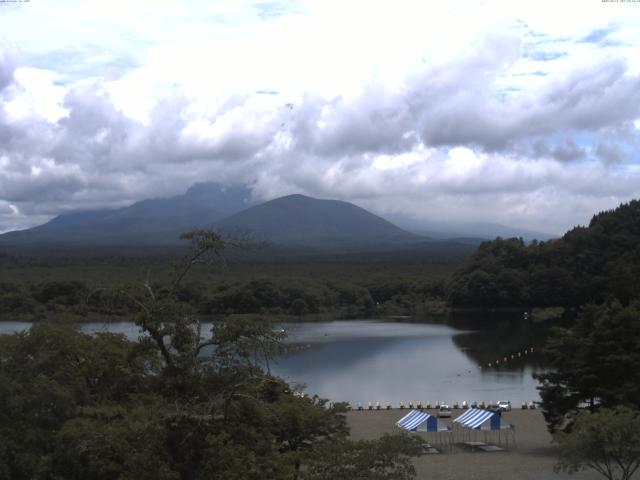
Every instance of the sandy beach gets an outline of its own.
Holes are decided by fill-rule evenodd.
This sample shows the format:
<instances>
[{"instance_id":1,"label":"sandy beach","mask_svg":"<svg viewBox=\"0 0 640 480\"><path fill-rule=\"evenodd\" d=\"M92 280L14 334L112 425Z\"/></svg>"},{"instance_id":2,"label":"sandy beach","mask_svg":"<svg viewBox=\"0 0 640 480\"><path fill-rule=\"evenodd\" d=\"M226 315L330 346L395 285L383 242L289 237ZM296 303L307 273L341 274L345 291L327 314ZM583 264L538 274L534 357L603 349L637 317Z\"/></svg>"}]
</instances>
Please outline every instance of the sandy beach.
<instances>
[{"instance_id":1,"label":"sandy beach","mask_svg":"<svg viewBox=\"0 0 640 480\"><path fill-rule=\"evenodd\" d=\"M446 480L510 480L583 479L587 480L603 478L595 472L587 471L572 475L554 473L553 468L557 460L556 448L551 442L542 413L538 410L514 410L502 414L502 424L515 424L515 432L516 446L510 441L508 450L496 452L471 451L466 447L456 444L450 453L445 453L447 448L440 448L444 453L423 455L415 460L415 464L419 479ZM408 410L395 409L386 411L352 411L347 413L347 418L351 431L351 437L355 440L376 438L383 434L398 431L394 426L395 422L407 414ZM439 426L451 425L451 419L440 419ZM454 418L463 412L454 410ZM435 410L428 413L436 414ZM634 478L640 478L637 474Z\"/></svg>"}]
</instances>

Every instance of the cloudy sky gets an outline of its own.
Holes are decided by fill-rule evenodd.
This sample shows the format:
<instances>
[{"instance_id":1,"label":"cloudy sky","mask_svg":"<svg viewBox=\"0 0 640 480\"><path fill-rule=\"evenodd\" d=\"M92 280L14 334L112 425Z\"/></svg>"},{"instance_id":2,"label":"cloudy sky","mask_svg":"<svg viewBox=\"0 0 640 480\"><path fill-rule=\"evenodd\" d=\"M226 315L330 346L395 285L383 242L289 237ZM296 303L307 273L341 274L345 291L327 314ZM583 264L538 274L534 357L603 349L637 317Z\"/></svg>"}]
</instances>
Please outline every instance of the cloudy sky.
<instances>
[{"instance_id":1,"label":"cloudy sky","mask_svg":"<svg viewBox=\"0 0 640 480\"><path fill-rule=\"evenodd\" d=\"M206 180L250 184L256 200L292 193L347 200L385 215L401 214L417 221L487 221L557 233L588 221L592 214L640 195L640 2L450 0L445 2L391 1L148 1L0 0L0 231L29 227L66 211L121 206L143 198L179 194L194 182Z\"/></svg>"}]
</instances>

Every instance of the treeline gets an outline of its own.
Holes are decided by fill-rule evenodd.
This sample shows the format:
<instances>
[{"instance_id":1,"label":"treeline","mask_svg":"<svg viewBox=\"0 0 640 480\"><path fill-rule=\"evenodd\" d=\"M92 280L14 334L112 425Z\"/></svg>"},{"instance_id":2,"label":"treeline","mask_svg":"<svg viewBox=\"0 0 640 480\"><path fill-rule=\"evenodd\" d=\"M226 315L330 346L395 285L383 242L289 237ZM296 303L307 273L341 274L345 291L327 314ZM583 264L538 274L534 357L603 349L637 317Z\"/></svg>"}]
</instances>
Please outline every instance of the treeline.
<instances>
[{"instance_id":1,"label":"treeline","mask_svg":"<svg viewBox=\"0 0 640 480\"><path fill-rule=\"evenodd\" d=\"M593 217L588 227L577 227L568 232L560 239L526 244L520 239L499 239L483 243L475 253L453 275L447 287L447 298L453 306L464 307L566 306L574 307L590 303L601 303L614 298L625 304L640 296L640 232L640 201L634 200L613 210L600 213Z\"/></svg>"},{"instance_id":2,"label":"treeline","mask_svg":"<svg viewBox=\"0 0 640 480\"><path fill-rule=\"evenodd\" d=\"M419 313L424 310L441 306L444 295L444 283L443 279L374 278L360 282L309 278L262 277L242 280L219 280L215 282L193 281L182 286L176 291L177 298L203 315L255 314L303 316L313 316L330 315L336 318L357 318ZM0 282L0 317L15 319L42 319L55 314L70 313L80 317L95 315L107 315L126 316L131 314L134 307L120 297L126 287L110 286L106 287L77 280L49 280L38 282L14 283ZM161 291L161 285L154 285Z\"/></svg>"},{"instance_id":3,"label":"treeline","mask_svg":"<svg viewBox=\"0 0 640 480\"><path fill-rule=\"evenodd\" d=\"M416 436L387 434L376 440L350 441L343 404L297 394L292 386L269 373L269 359L283 352L283 334L264 319L249 315L215 321L209 330L203 329L200 318L185 301L190 290L181 288L195 261L219 248L220 238L211 230L189 233L193 251L171 281L122 289L113 300L132 312L136 324L144 334L136 342L112 333L83 334L63 316L34 324L31 329L11 335L0 335L0 479L131 480L190 480L223 479L324 480L346 478L373 478L383 480L412 480L416 473L410 460L424 450L423 440ZM32 294L44 301L75 301L83 289L81 283L53 284L45 283L34 287ZM94 293L112 295L106 289Z\"/></svg>"}]
</instances>

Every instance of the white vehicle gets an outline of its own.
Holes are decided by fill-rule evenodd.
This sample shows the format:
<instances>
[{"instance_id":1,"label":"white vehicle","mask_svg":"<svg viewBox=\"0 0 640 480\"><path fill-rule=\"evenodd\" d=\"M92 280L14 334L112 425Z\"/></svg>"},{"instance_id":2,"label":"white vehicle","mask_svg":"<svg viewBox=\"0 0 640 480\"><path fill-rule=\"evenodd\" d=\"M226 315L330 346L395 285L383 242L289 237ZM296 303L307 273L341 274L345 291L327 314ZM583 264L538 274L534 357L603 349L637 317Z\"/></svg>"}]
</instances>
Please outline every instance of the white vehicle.
<instances>
[{"instance_id":1,"label":"white vehicle","mask_svg":"<svg viewBox=\"0 0 640 480\"><path fill-rule=\"evenodd\" d=\"M450 406L448 405L442 404L444 405L440 405L438 412L438 417L441 418L450 418L452 415L452 410Z\"/></svg>"},{"instance_id":2,"label":"white vehicle","mask_svg":"<svg viewBox=\"0 0 640 480\"><path fill-rule=\"evenodd\" d=\"M511 402L509 401L498 401L497 405L500 410L503 411L511 411L512 407L511 406Z\"/></svg>"}]
</instances>

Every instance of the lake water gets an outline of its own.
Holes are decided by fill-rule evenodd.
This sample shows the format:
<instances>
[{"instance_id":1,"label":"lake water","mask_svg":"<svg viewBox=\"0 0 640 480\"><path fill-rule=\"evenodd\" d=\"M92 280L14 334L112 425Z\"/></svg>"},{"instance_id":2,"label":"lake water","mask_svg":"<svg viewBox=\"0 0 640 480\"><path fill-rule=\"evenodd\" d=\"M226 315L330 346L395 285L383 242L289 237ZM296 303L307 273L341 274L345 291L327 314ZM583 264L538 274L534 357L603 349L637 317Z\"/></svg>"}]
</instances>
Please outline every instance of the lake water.
<instances>
[{"instance_id":1,"label":"lake water","mask_svg":"<svg viewBox=\"0 0 640 480\"><path fill-rule=\"evenodd\" d=\"M350 401L353 405L379 402L383 405L389 402L396 406L400 402L460 402L509 400L518 408L522 401L538 400L537 384L531 373L545 369L539 351L544 341L546 328L508 318L484 318L480 320L464 317L448 319L447 323L424 323L369 320L282 324L289 336L287 343L296 347L293 352L276 360L271 366L272 371L290 383L306 385L306 392L336 401ZM82 330L88 333L107 331L123 333L130 339L138 338L138 328L131 322L93 323L82 324ZM0 322L0 334L27 329L31 324L24 322Z\"/></svg>"}]
</instances>

